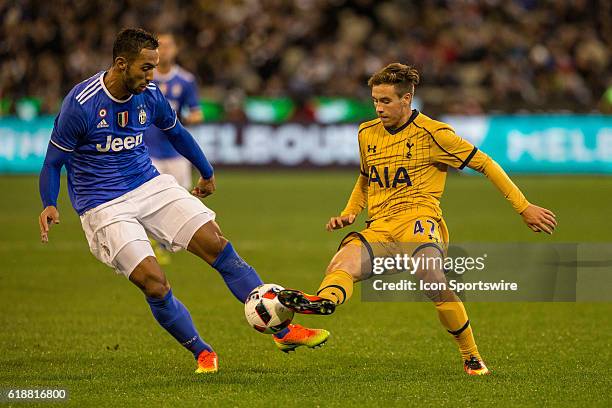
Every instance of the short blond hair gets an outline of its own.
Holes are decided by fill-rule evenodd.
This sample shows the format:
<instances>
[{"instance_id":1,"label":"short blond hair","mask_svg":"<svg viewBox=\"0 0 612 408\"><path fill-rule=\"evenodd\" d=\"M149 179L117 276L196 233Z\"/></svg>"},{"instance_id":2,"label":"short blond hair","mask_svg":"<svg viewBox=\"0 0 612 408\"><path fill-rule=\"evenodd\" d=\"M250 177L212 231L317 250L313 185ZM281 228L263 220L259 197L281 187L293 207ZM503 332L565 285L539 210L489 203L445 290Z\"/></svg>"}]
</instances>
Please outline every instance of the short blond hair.
<instances>
[{"instance_id":1,"label":"short blond hair","mask_svg":"<svg viewBox=\"0 0 612 408\"><path fill-rule=\"evenodd\" d=\"M371 76L368 81L368 86L371 88L377 85L387 84L394 85L397 94L400 98L407 93L414 94L416 85L418 85L420 78L418 71L412 66L406 65L399 63L391 63Z\"/></svg>"}]
</instances>

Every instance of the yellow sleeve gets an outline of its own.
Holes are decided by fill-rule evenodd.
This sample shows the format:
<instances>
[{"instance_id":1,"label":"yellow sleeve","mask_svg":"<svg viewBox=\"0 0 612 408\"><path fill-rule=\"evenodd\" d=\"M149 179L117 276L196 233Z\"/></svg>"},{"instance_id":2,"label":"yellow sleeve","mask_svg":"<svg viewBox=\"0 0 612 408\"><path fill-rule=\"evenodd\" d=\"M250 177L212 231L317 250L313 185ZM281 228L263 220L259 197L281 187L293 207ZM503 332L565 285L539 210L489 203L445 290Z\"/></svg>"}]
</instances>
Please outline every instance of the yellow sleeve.
<instances>
[{"instance_id":1,"label":"yellow sleeve","mask_svg":"<svg viewBox=\"0 0 612 408\"><path fill-rule=\"evenodd\" d=\"M520 215L530 204L517 186L512 181L504 170L494 160L467 141L455 134L451 127L444 127L437 130L432 136L434 140L433 156L435 161L447 164L458 169L462 169L467 166L485 175L498 189L511 204Z\"/></svg>"},{"instance_id":2,"label":"yellow sleeve","mask_svg":"<svg viewBox=\"0 0 612 408\"><path fill-rule=\"evenodd\" d=\"M351 194L348 202L344 210L341 212L341 216L352 214L357 215L367 207L368 188L369 170L366 159L366 154L362 144L362 139L366 135L361 131L368 127L372 126L371 122L365 122L360 125L358 135L358 140L360 159L360 173Z\"/></svg>"},{"instance_id":3,"label":"yellow sleeve","mask_svg":"<svg viewBox=\"0 0 612 408\"><path fill-rule=\"evenodd\" d=\"M341 213L341 216L352 214L358 215L367 205L367 201L368 179L362 174L360 174L354 187L348 202L345 208Z\"/></svg>"},{"instance_id":4,"label":"yellow sleeve","mask_svg":"<svg viewBox=\"0 0 612 408\"><path fill-rule=\"evenodd\" d=\"M360 136L360 134L358 134L358 142L360 158L360 174L366 177L369 177L369 170L367 166L366 160L366 156L365 151L362 147L362 140Z\"/></svg>"},{"instance_id":5,"label":"yellow sleeve","mask_svg":"<svg viewBox=\"0 0 612 408\"><path fill-rule=\"evenodd\" d=\"M446 164L454 168L463 169L470 161L478 149L469 142L455 134L452 128L448 127L443 127L430 134L433 140L431 147L431 157L434 162Z\"/></svg>"},{"instance_id":6,"label":"yellow sleeve","mask_svg":"<svg viewBox=\"0 0 612 408\"><path fill-rule=\"evenodd\" d=\"M498 189L511 204L513 207L520 215L530 204L517 186L513 182L499 164L492 159L486 154L481 151L477 151L467 165L471 168L485 175Z\"/></svg>"}]
</instances>

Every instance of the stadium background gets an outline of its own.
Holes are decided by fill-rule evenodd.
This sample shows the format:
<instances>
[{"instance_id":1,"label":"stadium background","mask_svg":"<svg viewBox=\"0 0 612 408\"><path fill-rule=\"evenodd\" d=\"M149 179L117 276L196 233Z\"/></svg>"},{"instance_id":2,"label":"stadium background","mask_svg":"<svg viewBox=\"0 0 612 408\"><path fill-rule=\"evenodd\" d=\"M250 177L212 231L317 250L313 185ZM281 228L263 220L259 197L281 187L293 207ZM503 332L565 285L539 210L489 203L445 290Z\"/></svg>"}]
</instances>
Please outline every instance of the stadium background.
<instances>
[{"instance_id":1,"label":"stadium background","mask_svg":"<svg viewBox=\"0 0 612 408\"><path fill-rule=\"evenodd\" d=\"M52 230L50 245L39 245L36 218L40 210L36 177L62 96L76 83L109 65L114 34L124 26L140 26L155 31L173 30L180 42L179 63L196 74L207 124L191 129L218 168L218 192L206 202L216 210L224 231L267 281L308 289L314 288L341 235L323 232L324 221L343 207L356 175L355 123L374 116L365 82L373 71L392 60L417 65L423 76L414 102L425 114L447 120L506 167L531 201L554 210L561 225L551 238L529 232L484 177L450 176L442 204L454 242L609 242L610 216L612 157L612 4L608 1L432 1L252 0L248 1L108 1L0 2L0 174L1 203L0 264L0 387L64 387L70 389L72 405L257 405L306 403L320 406L448 404L481 405L610 405L610 303L468 304L481 350L496 375L475 381L463 377L451 340L440 329L430 304L362 303L357 298L329 319L305 318L301 322L330 329L334 335L325 349L285 356L244 323L240 306L229 297L219 278L187 254L179 254L167 269L172 285L191 310L201 331L221 355L221 371L215 378L192 378L190 358L154 324L139 293L90 256L77 217L68 204L64 179L60 205L63 223ZM242 166L262 168L255 173Z\"/></svg>"}]
</instances>

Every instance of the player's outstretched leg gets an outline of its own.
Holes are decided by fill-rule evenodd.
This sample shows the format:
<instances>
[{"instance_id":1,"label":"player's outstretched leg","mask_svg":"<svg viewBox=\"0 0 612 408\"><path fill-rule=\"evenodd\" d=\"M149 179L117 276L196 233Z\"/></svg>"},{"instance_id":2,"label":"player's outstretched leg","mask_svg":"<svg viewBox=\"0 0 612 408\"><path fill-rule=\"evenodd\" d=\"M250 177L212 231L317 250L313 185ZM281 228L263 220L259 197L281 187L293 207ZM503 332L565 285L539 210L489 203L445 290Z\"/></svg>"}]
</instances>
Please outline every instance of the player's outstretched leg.
<instances>
[{"instance_id":1,"label":"player's outstretched leg","mask_svg":"<svg viewBox=\"0 0 612 408\"><path fill-rule=\"evenodd\" d=\"M338 305L345 303L352 296L354 283L360 280L361 270L361 246L350 243L341 248L335 255L327 268L325 277L321 283L316 295L310 295L298 290L288 289L281 291L278 296L279 300L282 304L298 313L326 315L333 313Z\"/></svg>"},{"instance_id":2,"label":"player's outstretched leg","mask_svg":"<svg viewBox=\"0 0 612 408\"><path fill-rule=\"evenodd\" d=\"M278 297L279 300L282 304L295 312L303 314L309 314L328 315L334 313L337 304L333 301L319 296L307 294L299 290L291 289L285 289L279 292Z\"/></svg>"},{"instance_id":3,"label":"player's outstretched leg","mask_svg":"<svg viewBox=\"0 0 612 408\"><path fill-rule=\"evenodd\" d=\"M218 271L231 293L243 304L248 296L254 288L264 283L263 282L253 267L252 267L238 255L233 246L223 235L217 223L213 221L209 221L203 225L195 232L188 245L188 250L201 258Z\"/></svg>"},{"instance_id":4,"label":"player's outstretched leg","mask_svg":"<svg viewBox=\"0 0 612 408\"><path fill-rule=\"evenodd\" d=\"M197 361L198 365L195 373L210 373L218 371L218 359L216 354L213 350L199 335L194 325L189 312L186 308L173 294L165 275L154 257L149 256L140 262L132 272L128 278L142 290L145 295L153 315L159 324L169 333L184 347L192 353Z\"/></svg>"},{"instance_id":5,"label":"player's outstretched leg","mask_svg":"<svg viewBox=\"0 0 612 408\"><path fill-rule=\"evenodd\" d=\"M452 290L432 290L424 293L435 305L438 315L439 320L445 328L453 337L459 349L464 365L464 371L470 375L484 375L490 372L484 363L478 351L468 316L464 306L462 302ZM417 278L425 282L434 283L446 282L446 278L442 269L432 268L419 268L416 272ZM440 249L428 246L412 256L423 256L426 258L435 258L440 257ZM427 262L423 264L430 265ZM434 265L437 263L430 263Z\"/></svg>"},{"instance_id":6,"label":"player's outstretched leg","mask_svg":"<svg viewBox=\"0 0 612 408\"><path fill-rule=\"evenodd\" d=\"M188 250L204 260L217 270L234 296L243 304L252 290L263 283L256 270L240 257L232 245L223 235L218 225L213 221L209 221L198 229L189 243ZM290 351L300 346L305 346L313 348L325 343L330 333L322 329L309 329L296 324L292 325L273 335L275 343L282 351Z\"/></svg>"}]
</instances>

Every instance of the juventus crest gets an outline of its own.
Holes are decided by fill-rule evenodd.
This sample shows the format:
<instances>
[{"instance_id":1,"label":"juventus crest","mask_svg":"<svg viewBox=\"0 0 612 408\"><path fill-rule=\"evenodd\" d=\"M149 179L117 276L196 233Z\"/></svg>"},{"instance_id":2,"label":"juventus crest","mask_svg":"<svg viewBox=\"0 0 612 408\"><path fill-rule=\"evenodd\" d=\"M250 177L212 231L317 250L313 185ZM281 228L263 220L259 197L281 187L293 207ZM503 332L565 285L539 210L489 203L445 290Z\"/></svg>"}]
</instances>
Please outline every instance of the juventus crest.
<instances>
[{"instance_id":1,"label":"juventus crest","mask_svg":"<svg viewBox=\"0 0 612 408\"><path fill-rule=\"evenodd\" d=\"M138 118L141 125L143 125L146 123L147 117L146 112L145 110L141 108L139 112Z\"/></svg>"}]
</instances>

